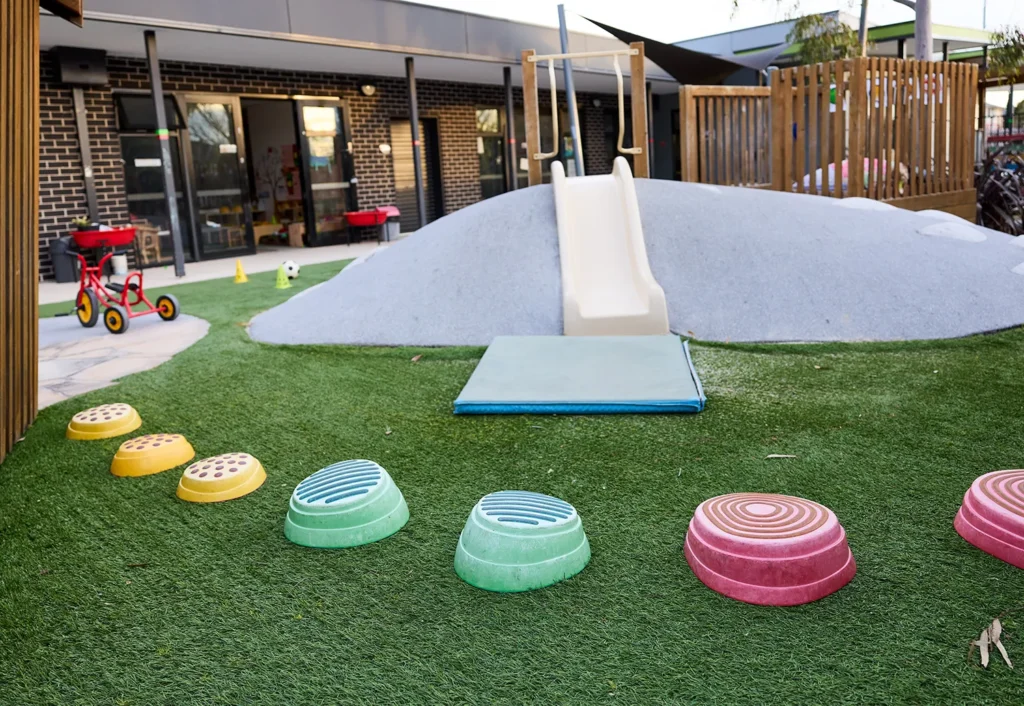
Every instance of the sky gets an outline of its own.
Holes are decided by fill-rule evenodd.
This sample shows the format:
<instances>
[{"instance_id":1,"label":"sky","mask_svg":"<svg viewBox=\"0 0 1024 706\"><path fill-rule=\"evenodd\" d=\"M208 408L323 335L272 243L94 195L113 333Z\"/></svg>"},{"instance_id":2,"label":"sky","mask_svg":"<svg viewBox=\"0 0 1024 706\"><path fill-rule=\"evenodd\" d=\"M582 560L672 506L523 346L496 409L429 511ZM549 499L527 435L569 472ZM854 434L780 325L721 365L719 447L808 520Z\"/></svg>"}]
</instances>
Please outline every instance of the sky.
<instances>
[{"instance_id":1,"label":"sky","mask_svg":"<svg viewBox=\"0 0 1024 706\"><path fill-rule=\"evenodd\" d=\"M602 34L601 30L579 16L587 15L611 25L665 42L673 42L787 19L790 9L798 2L798 15L840 9L859 15L860 1L842 0L739 0L739 8L734 12L732 0L565 0L568 26L573 30ZM1024 0L964 0L932 0L933 23L983 28L983 6L987 4L987 28L993 29L1010 24L1024 26ZM557 0L413 0L421 3L538 24L557 26ZM914 11L892 0L869 0L869 23L884 24L914 20Z\"/></svg>"}]
</instances>

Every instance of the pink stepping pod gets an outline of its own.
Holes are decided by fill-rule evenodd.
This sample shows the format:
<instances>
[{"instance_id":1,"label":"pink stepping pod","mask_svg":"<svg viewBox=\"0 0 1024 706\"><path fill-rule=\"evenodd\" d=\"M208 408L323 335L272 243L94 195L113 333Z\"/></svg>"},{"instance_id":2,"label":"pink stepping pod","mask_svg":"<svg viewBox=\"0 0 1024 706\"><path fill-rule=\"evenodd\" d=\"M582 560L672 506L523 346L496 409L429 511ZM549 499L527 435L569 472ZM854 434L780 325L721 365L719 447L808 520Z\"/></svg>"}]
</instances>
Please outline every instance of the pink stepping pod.
<instances>
[{"instance_id":1,"label":"pink stepping pod","mask_svg":"<svg viewBox=\"0 0 1024 706\"><path fill-rule=\"evenodd\" d=\"M712 498L699 505L689 526L685 544L685 556L696 576L708 587L730 598L757 605L790 606L811 602L827 596L850 582L857 569L843 529L832 511L817 503L791 496L755 493L735 493Z\"/></svg>"},{"instance_id":2,"label":"pink stepping pod","mask_svg":"<svg viewBox=\"0 0 1024 706\"><path fill-rule=\"evenodd\" d=\"M954 520L955 530L970 544L1018 568L1024 568L1024 469L991 472L977 478L965 494L963 503Z\"/></svg>"}]
</instances>

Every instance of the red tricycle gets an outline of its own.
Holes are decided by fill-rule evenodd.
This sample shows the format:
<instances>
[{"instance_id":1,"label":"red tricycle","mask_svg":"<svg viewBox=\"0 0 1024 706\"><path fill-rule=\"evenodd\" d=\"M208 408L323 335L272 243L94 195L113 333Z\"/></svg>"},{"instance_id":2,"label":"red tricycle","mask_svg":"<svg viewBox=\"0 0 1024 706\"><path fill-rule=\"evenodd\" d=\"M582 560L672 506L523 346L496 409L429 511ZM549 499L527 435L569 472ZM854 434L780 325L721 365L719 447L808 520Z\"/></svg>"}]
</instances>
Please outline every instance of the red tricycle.
<instances>
[{"instance_id":1,"label":"red tricycle","mask_svg":"<svg viewBox=\"0 0 1024 706\"><path fill-rule=\"evenodd\" d=\"M79 262L81 272L79 290L75 300L77 318L84 327L92 327L98 322L101 303L105 308L103 322L110 333L120 334L126 331L132 318L157 313L165 322L178 318L180 308L177 300L173 295L163 294L157 297L155 305L144 294L142 271L130 272L123 283L112 282L108 276L106 285L100 280L104 269L113 254L126 254L126 251L116 252L114 248L130 244L135 238L135 227L125 227L105 230L77 231L70 233L78 249L111 248L94 267L89 267L82 253L73 251ZM145 309L133 310L140 303L145 305Z\"/></svg>"}]
</instances>

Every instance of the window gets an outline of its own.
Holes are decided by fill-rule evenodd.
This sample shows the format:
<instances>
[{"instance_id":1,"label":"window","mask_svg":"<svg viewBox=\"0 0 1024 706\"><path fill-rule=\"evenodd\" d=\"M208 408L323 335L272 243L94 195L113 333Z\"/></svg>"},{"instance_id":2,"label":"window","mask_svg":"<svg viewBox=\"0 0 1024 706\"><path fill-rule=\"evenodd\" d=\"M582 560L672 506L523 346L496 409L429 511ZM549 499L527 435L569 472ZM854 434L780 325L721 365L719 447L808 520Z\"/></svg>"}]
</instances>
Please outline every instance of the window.
<instances>
[{"instance_id":1,"label":"window","mask_svg":"<svg viewBox=\"0 0 1024 706\"><path fill-rule=\"evenodd\" d=\"M119 131L124 132L152 132L157 129L155 106L151 95L135 94L115 94L114 98L117 112ZM164 103L168 131L176 131L182 127L183 121L177 107L176 101L170 96L165 96Z\"/></svg>"},{"instance_id":2,"label":"window","mask_svg":"<svg viewBox=\"0 0 1024 706\"><path fill-rule=\"evenodd\" d=\"M485 199L506 192L505 175L504 142L502 131L503 125L500 108L478 108L476 112L477 134L477 150L479 157L479 164L481 197Z\"/></svg>"}]
</instances>

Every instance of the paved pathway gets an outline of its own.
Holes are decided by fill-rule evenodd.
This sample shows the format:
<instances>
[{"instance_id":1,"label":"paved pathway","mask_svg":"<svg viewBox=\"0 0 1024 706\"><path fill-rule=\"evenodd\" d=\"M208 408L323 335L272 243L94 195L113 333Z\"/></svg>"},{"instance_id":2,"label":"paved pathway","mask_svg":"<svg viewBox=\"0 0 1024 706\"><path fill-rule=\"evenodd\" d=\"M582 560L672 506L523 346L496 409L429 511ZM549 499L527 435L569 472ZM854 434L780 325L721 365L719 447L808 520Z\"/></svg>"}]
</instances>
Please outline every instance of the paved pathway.
<instances>
[{"instance_id":1,"label":"paved pathway","mask_svg":"<svg viewBox=\"0 0 1024 706\"><path fill-rule=\"evenodd\" d=\"M115 379L156 367L187 348L206 335L210 325L205 320L183 314L173 322L165 322L154 315L133 319L127 332L120 335L110 334L100 321L92 330L82 327L74 317L47 318L39 321L40 344L39 363L39 409L80 394L114 384Z\"/></svg>"},{"instance_id":2,"label":"paved pathway","mask_svg":"<svg viewBox=\"0 0 1024 706\"><path fill-rule=\"evenodd\" d=\"M261 246L257 254L240 257L247 274L276 270L279 265L287 260L293 260L300 266L362 257L388 244L370 241L344 245L304 248L273 247ZM173 266L146 268L143 273L146 289L234 276L235 272L235 257L191 263L186 263L186 276L180 279L175 277ZM40 282L39 290L40 304L69 301L73 300L78 290L78 283L57 283L53 281ZM113 281L122 281L121 277L115 277Z\"/></svg>"}]
</instances>

